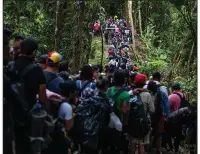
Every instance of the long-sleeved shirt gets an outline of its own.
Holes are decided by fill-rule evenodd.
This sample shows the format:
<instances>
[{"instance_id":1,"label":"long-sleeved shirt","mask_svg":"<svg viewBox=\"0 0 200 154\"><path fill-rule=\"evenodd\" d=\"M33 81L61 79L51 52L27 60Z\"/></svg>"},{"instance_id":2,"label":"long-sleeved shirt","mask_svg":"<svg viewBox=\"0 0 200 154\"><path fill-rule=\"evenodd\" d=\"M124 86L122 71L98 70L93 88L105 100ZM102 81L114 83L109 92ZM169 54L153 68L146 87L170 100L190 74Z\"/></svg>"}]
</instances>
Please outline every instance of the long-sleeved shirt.
<instances>
[{"instance_id":1,"label":"long-sleeved shirt","mask_svg":"<svg viewBox=\"0 0 200 154\"><path fill-rule=\"evenodd\" d=\"M161 102L157 102L161 105L162 113L163 114L167 117L168 117L170 113L170 109L169 105L168 96L165 94L167 93L165 93L159 89L158 88L156 95L160 95L157 97L159 99L157 100Z\"/></svg>"}]
</instances>

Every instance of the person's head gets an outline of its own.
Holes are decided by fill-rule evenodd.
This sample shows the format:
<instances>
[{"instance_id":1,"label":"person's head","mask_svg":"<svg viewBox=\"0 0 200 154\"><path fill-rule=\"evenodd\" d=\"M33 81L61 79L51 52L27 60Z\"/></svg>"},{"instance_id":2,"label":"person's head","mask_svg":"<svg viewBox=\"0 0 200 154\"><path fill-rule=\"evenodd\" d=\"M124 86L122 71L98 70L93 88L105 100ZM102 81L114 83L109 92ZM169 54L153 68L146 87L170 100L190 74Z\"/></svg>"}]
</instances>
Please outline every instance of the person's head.
<instances>
[{"instance_id":1,"label":"person's head","mask_svg":"<svg viewBox=\"0 0 200 154\"><path fill-rule=\"evenodd\" d=\"M122 70L126 69L126 64L125 63L121 63L120 65L121 69L124 69Z\"/></svg>"},{"instance_id":2,"label":"person's head","mask_svg":"<svg viewBox=\"0 0 200 154\"><path fill-rule=\"evenodd\" d=\"M64 71L68 72L69 66L68 67L68 62L69 61L65 60L60 64L59 71L60 72Z\"/></svg>"},{"instance_id":3,"label":"person's head","mask_svg":"<svg viewBox=\"0 0 200 154\"><path fill-rule=\"evenodd\" d=\"M38 45L36 41L35 40L31 38L28 38L24 40L20 43L21 54L26 55L24 56L28 56L32 58L35 58L38 47Z\"/></svg>"},{"instance_id":4,"label":"person's head","mask_svg":"<svg viewBox=\"0 0 200 154\"><path fill-rule=\"evenodd\" d=\"M159 72L155 72L153 75L153 80L158 81L160 82L161 78L161 74Z\"/></svg>"},{"instance_id":5,"label":"person's head","mask_svg":"<svg viewBox=\"0 0 200 154\"><path fill-rule=\"evenodd\" d=\"M8 30L10 29L4 28L3 31L3 45L9 45L10 37L12 35L12 31Z\"/></svg>"},{"instance_id":6,"label":"person's head","mask_svg":"<svg viewBox=\"0 0 200 154\"><path fill-rule=\"evenodd\" d=\"M143 88L145 84L146 80L146 76L143 74L137 74L135 77L134 82L137 88Z\"/></svg>"},{"instance_id":7,"label":"person's head","mask_svg":"<svg viewBox=\"0 0 200 154\"><path fill-rule=\"evenodd\" d=\"M4 66L8 64L7 63L9 62L9 55L10 49L9 45L10 37L12 33L9 29L4 29L3 32L3 64Z\"/></svg>"},{"instance_id":8,"label":"person's head","mask_svg":"<svg viewBox=\"0 0 200 154\"><path fill-rule=\"evenodd\" d=\"M109 55L109 61L114 59L115 58L111 55Z\"/></svg>"},{"instance_id":9,"label":"person's head","mask_svg":"<svg viewBox=\"0 0 200 154\"><path fill-rule=\"evenodd\" d=\"M13 48L20 49L20 44L24 39L24 37L20 35L18 35L15 37L14 44L13 46L15 47Z\"/></svg>"},{"instance_id":10,"label":"person's head","mask_svg":"<svg viewBox=\"0 0 200 154\"><path fill-rule=\"evenodd\" d=\"M69 76L68 72L64 71L63 71L59 73L59 76L63 78L65 81L69 80Z\"/></svg>"},{"instance_id":11,"label":"person's head","mask_svg":"<svg viewBox=\"0 0 200 154\"><path fill-rule=\"evenodd\" d=\"M136 78L137 73L131 73L130 77L129 75L129 80L131 84L134 84L135 76Z\"/></svg>"},{"instance_id":12,"label":"person's head","mask_svg":"<svg viewBox=\"0 0 200 154\"><path fill-rule=\"evenodd\" d=\"M114 73L114 82L115 86L122 86L125 82L125 75L123 71L118 71Z\"/></svg>"},{"instance_id":13,"label":"person's head","mask_svg":"<svg viewBox=\"0 0 200 154\"><path fill-rule=\"evenodd\" d=\"M11 62L13 59L14 61L14 51L13 47L10 47L9 54Z\"/></svg>"},{"instance_id":14,"label":"person's head","mask_svg":"<svg viewBox=\"0 0 200 154\"><path fill-rule=\"evenodd\" d=\"M115 66L111 64L109 67L108 72L109 74L113 74L115 70Z\"/></svg>"},{"instance_id":15,"label":"person's head","mask_svg":"<svg viewBox=\"0 0 200 154\"><path fill-rule=\"evenodd\" d=\"M103 66L100 64L98 64L97 67L99 68L99 72L102 73L103 71Z\"/></svg>"},{"instance_id":16,"label":"person's head","mask_svg":"<svg viewBox=\"0 0 200 154\"><path fill-rule=\"evenodd\" d=\"M100 75L96 83L97 88L101 91L106 91L108 89L109 85L109 81L107 77L107 76Z\"/></svg>"},{"instance_id":17,"label":"person's head","mask_svg":"<svg viewBox=\"0 0 200 154\"><path fill-rule=\"evenodd\" d=\"M138 69L137 65L134 65L133 67L133 71L138 71Z\"/></svg>"},{"instance_id":18,"label":"person's head","mask_svg":"<svg viewBox=\"0 0 200 154\"><path fill-rule=\"evenodd\" d=\"M150 75L149 80L153 80L153 76L151 76Z\"/></svg>"},{"instance_id":19,"label":"person's head","mask_svg":"<svg viewBox=\"0 0 200 154\"><path fill-rule=\"evenodd\" d=\"M39 59L39 64L42 69L46 69L47 65L47 61L48 55L46 54L44 54L40 56Z\"/></svg>"},{"instance_id":20,"label":"person's head","mask_svg":"<svg viewBox=\"0 0 200 154\"><path fill-rule=\"evenodd\" d=\"M153 96L157 91L157 86L156 82L152 81L149 81L148 86L147 84L147 89L153 93Z\"/></svg>"},{"instance_id":21,"label":"person's head","mask_svg":"<svg viewBox=\"0 0 200 154\"><path fill-rule=\"evenodd\" d=\"M177 90L181 90L181 86L179 82L174 82L171 87L172 89L172 91Z\"/></svg>"},{"instance_id":22,"label":"person's head","mask_svg":"<svg viewBox=\"0 0 200 154\"><path fill-rule=\"evenodd\" d=\"M100 74L99 72L99 68L96 66L92 66L93 74L93 78L96 79L97 79Z\"/></svg>"},{"instance_id":23,"label":"person's head","mask_svg":"<svg viewBox=\"0 0 200 154\"><path fill-rule=\"evenodd\" d=\"M85 65L84 65L81 71L80 78L81 76L81 79L85 81L86 80L92 80L93 78L93 71L91 66L87 64Z\"/></svg>"},{"instance_id":24,"label":"person's head","mask_svg":"<svg viewBox=\"0 0 200 154\"><path fill-rule=\"evenodd\" d=\"M61 95L65 97L69 103L75 103L74 101L77 96L77 88L75 83L71 80L68 80L63 83L60 83L59 88L60 86Z\"/></svg>"},{"instance_id":25,"label":"person's head","mask_svg":"<svg viewBox=\"0 0 200 154\"><path fill-rule=\"evenodd\" d=\"M49 68L50 70L50 68L55 70L58 71L60 66L60 62L62 61L62 56L58 53L53 51L48 53L47 62L47 68Z\"/></svg>"},{"instance_id":26,"label":"person's head","mask_svg":"<svg viewBox=\"0 0 200 154\"><path fill-rule=\"evenodd\" d=\"M130 73L129 75L129 70L125 69L123 71L125 75L125 83L128 84L129 84L129 77Z\"/></svg>"},{"instance_id":27,"label":"person's head","mask_svg":"<svg viewBox=\"0 0 200 154\"><path fill-rule=\"evenodd\" d=\"M105 67L105 73L108 73L109 71L109 66L107 64Z\"/></svg>"}]
</instances>

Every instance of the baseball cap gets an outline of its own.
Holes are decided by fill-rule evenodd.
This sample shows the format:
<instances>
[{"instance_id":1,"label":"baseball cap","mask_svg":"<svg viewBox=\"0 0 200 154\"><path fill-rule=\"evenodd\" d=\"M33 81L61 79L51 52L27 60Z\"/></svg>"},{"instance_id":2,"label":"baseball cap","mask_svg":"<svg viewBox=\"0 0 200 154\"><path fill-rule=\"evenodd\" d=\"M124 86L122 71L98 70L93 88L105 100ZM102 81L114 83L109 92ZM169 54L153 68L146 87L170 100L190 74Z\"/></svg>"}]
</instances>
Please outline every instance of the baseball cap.
<instances>
[{"instance_id":1,"label":"baseball cap","mask_svg":"<svg viewBox=\"0 0 200 154\"><path fill-rule=\"evenodd\" d=\"M143 74L138 74L136 75L134 80L136 84L145 84L146 78L147 77Z\"/></svg>"},{"instance_id":2,"label":"baseball cap","mask_svg":"<svg viewBox=\"0 0 200 154\"><path fill-rule=\"evenodd\" d=\"M46 54L42 54L44 55L41 55L39 59L39 63L44 64L46 64L46 62L48 55Z\"/></svg>"},{"instance_id":3,"label":"baseball cap","mask_svg":"<svg viewBox=\"0 0 200 154\"><path fill-rule=\"evenodd\" d=\"M48 64L55 64L61 62L63 58L62 55L61 56L58 52L52 51L48 53L48 61L47 59Z\"/></svg>"},{"instance_id":4,"label":"baseball cap","mask_svg":"<svg viewBox=\"0 0 200 154\"><path fill-rule=\"evenodd\" d=\"M179 82L174 82L172 85L172 87L180 87L181 86Z\"/></svg>"}]
</instances>

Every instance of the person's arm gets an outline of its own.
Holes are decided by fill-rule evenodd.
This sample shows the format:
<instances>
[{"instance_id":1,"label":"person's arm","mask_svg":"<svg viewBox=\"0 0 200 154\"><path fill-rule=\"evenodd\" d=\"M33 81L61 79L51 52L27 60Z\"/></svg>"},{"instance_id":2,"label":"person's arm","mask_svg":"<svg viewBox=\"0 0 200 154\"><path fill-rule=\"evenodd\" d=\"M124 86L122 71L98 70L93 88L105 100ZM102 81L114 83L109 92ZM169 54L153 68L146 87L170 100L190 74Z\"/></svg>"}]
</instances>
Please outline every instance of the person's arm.
<instances>
[{"instance_id":1,"label":"person's arm","mask_svg":"<svg viewBox=\"0 0 200 154\"><path fill-rule=\"evenodd\" d=\"M170 109L169 105L168 96L163 92L161 96L163 96L161 98L162 102L161 102L163 109L164 113L166 116L167 117L168 117L170 113Z\"/></svg>"},{"instance_id":2,"label":"person's arm","mask_svg":"<svg viewBox=\"0 0 200 154\"><path fill-rule=\"evenodd\" d=\"M39 100L42 105L43 103L47 112L49 111L49 104L46 93L46 81L45 76L43 72L42 67L41 69L38 65L37 70L37 72L36 72L38 76L39 91Z\"/></svg>"},{"instance_id":3,"label":"person's arm","mask_svg":"<svg viewBox=\"0 0 200 154\"><path fill-rule=\"evenodd\" d=\"M72 107L68 104L63 104L65 109L64 108L65 112L65 118L64 116L65 122L65 127L67 131L69 131L73 128L74 122L73 115L73 111Z\"/></svg>"},{"instance_id":4,"label":"person's arm","mask_svg":"<svg viewBox=\"0 0 200 154\"><path fill-rule=\"evenodd\" d=\"M122 112L123 114L127 114L128 113L130 109L130 105L129 100L130 100L130 96L128 92L124 92L125 94L124 93L124 98L121 99L123 100L122 107Z\"/></svg>"}]
</instances>

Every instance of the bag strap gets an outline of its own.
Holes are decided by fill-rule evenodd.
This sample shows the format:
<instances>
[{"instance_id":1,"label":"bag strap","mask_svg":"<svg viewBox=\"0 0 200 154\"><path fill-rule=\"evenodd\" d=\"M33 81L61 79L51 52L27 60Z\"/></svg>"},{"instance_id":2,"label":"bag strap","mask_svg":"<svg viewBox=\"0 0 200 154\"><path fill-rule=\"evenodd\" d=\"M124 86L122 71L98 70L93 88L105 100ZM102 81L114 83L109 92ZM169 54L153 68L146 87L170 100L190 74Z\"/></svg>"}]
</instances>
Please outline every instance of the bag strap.
<instances>
[{"instance_id":1,"label":"bag strap","mask_svg":"<svg viewBox=\"0 0 200 154\"><path fill-rule=\"evenodd\" d=\"M108 91L108 98L112 98L115 102L120 93L124 91L123 88L120 88L112 97L111 94L111 88L109 88Z\"/></svg>"},{"instance_id":2,"label":"bag strap","mask_svg":"<svg viewBox=\"0 0 200 154\"><path fill-rule=\"evenodd\" d=\"M141 91L138 95L138 96L140 100L139 100L141 103L142 104L145 115L147 116L148 110L148 106L147 109L146 114L145 111L144 107L145 109L144 104L144 103L141 98L141 93L142 93Z\"/></svg>"},{"instance_id":3,"label":"bag strap","mask_svg":"<svg viewBox=\"0 0 200 154\"><path fill-rule=\"evenodd\" d=\"M23 70L19 72L19 76L22 78L24 78L27 74L27 73L37 66L36 64L32 63L30 64L23 69Z\"/></svg>"},{"instance_id":4,"label":"bag strap","mask_svg":"<svg viewBox=\"0 0 200 154\"><path fill-rule=\"evenodd\" d=\"M82 92L86 87L89 83L92 83L90 81L88 82L81 88L79 92L79 96L80 96ZM81 82L80 80L80 84L81 86Z\"/></svg>"},{"instance_id":5,"label":"bag strap","mask_svg":"<svg viewBox=\"0 0 200 154\"><path fill-rule=\"evenodd\" d=\"M184 96L182 97L179 93L175 92L172 93L178 95L181 100L180 106L181 106L185 98Z\"/></svg>"}]
</instances>

